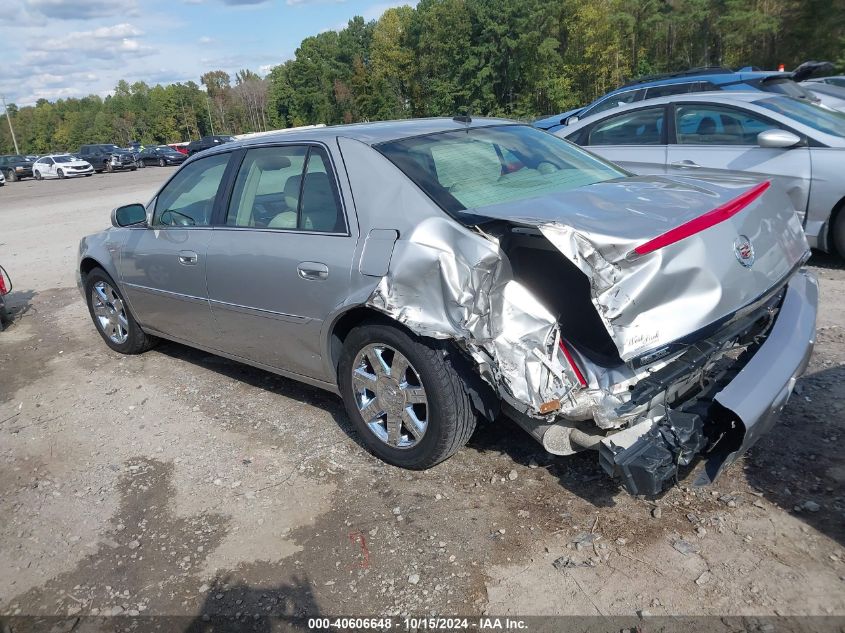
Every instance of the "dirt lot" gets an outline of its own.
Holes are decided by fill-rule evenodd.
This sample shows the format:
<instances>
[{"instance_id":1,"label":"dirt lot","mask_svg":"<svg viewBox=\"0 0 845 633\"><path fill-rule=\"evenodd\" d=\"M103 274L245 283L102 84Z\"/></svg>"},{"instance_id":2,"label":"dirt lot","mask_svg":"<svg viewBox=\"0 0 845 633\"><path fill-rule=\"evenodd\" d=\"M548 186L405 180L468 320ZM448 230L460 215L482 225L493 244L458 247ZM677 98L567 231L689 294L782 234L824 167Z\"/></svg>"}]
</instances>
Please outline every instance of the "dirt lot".
<instances>
[{"instance_id":1,"label":"dirt lot","mask_svg":"<svg viewBox=\"0 0 845 633\"><path fill-rule=\"evenodd\" d=\"M428 614L567 615L845 615L845 460L845 266L818 254L810 262L820 279L822 299L815 356L778 426L711 488L694 489L682 483L654 502L629 497L603 475L593 455L553 459L516 426L504 420L479 428L465 450L431 471L413 474L385 465L360 448L338 397L180 345L164 344L143 356L123 357L111 352L97 335L74 283L74 263L79 237L107 225L111 206L147 199L172 169L151 168L72 181L18 182L0 188L0 262L13 275L15 322L0 340L0 615L183 615L199 619L221 613L245 623L263 616Z\"/></svg>"}]
</instances>

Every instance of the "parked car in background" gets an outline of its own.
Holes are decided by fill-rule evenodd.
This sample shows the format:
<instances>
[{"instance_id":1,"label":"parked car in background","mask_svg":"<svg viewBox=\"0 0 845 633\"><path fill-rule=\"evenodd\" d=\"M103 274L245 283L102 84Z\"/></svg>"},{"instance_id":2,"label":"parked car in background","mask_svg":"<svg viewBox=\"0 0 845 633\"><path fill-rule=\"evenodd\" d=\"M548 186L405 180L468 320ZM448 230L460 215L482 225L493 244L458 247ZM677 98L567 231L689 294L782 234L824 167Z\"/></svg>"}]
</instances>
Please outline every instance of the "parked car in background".
<instances>
[{"instance_id":1,"label":"parked car in background","mask_svg":"<svg viewBox=\"0 0 845 633\"><path fill-rule=\"evenodd\" d=\"M67 154L55 154L43 156L33 163L33 175L38 180L53 178L63 179L70 177L91 176L94 172L92 165L88 162Z\"/></svg>"},{"instance_id":2,"label":"parked car in background","mask_svg":"<svg viewBox=\"0 0 845 633\"><path fill-rule=\"evenodd\" d=\"M4 155L0 157L0 170L7 181L14 182L23 178L32 177L32 161L24 155Z\"/></svg>"},{"instance_id":3,"label":"parked car in background","mask_svg":"<svg viewBox=\"0 0 845 633\"><path fill-rule=\"evenodd\" d=\"M166 145L158 145L160 146L145 147L140 153L140 160L143 165L156 165L163 167L173 165L180 165L187 159L187 155L181 153Z\"/></svg>"},{"instance_id":4,"label":"parked car in background","mask_svg":"<svg viewBox=\"0 0 845 633\"><path fill-rule=\"evenodd\" d=\"M822 104L834 110L841 112L845 112L845 86L841 86L833 84L806 81L800 83L819 98Z\"/></svg>"},{"instance_id":5,"label":"parked car in background","mask_svg":"<svg viewBox=\"0 0 845 633\"><path fill-rule=\"evenodd\" d=\"M0 172L0 186L6 185L5 184L5 177L1 169Z\"/></svg>"},{"instance_id":6,"label":"parked car in background","mask_svg":"<svg viewBox=\"0 0 845 633\"><path fill-rule=\"evenodd\" d=\"M845 75L840 76L829 76L825 77L811 78L806 81L815 83L833 85L845 88Z\"/></svg>"},{"instance_id":7,"label":"parked car in background","mask_svg":"<svg viewBox=\"0 0 845 633\"><path fill-rule=\"evenodd\" d=\"M556 133L637 174L682 175L711 178L750 178L756 180L771 179L788 192L812 247L845 255L845 115L827 110L804 100L757 92L729 93L721 92L671 96L626 106L578 121Z\"/></svg>"},{"instance_id":8,"label":"parked car in background","mask_svg":"<svg viewBox=\"0 0 845 633\"><path fill-rule=\"evenodd\" d=\"M138 167L141 168L145 167L144 163L141 160L141 152L144 147L133 147L131 146L124 149L131 154L133 159Z\"/></svg>"},{"instance_id":9,"label":"parked car in background","mask_svg":"<svg viewBox=\"0 0 845 633\"><path fill-rule=\"evenodd\" d=\"M468 441L479 415L494 421L504 411L553 454L566 455L592 447L602 467L634 494L655 494L676 481L679 471L705 452L711 478L769 430L809 359L815 335L817 282L800 268L810 252L787 195L767 182L706 182L687 176L633 177L573 145L530 126L500 120L459 117L338 126L274 134L222 145L189 159L149 202L115 208L111 228L80 241L77 280L96 328L109 348L122 353L142 353L159 337L176 340L339 393L359 435L373 453L395 466L424 470L449 457Z\"/></svg>"},{"instance_id":10,"label":"parked car in background","mask_svg":"<svg viewBox=\"0 0 845 633\"><path fill-rule=\"evenodd\" d=\"M554 132L583 118L592 116L620 106L659 97L708 91L755 91L782 94L810 101L819 101L818 97L796 82L794 73L742 69L738 71L717 67L708 67L645 77L630 82L596 100L587 106L537 120L533 125L550 132Z\"/></svg>"},{"instance_id":11,"label":"parked car in background","mask_svg":"<svg viewBox=\"0 0 845 633\"><path fill-rule=\"evenodd\" d=\"M233 136L229 135L216 135L212 136L207 136L195 141L191 141L187 146L187 152L189 156L204 150L217 146L221 144L230 142L235 140Z\"/></svg>"},{"instance_id":12,"label":"parked car in background","mask_svg":"<svg viewBox=\"0 0 845 633\"><path fill-rule=\"evenodd\" d=\"M188 142L180 142L178 143L174 143L168 144L168 148L169 147L183 154L188 155L188 151L187 148L189 144Z\"/></svg>"},{"instance_id":13,"label":"parked car in background","mask_svg":"<svg viewBox=\"0 0 845 633\"><path fill-rule=\"evenodd\" d=\"M99 173L103 171L112 172L116 170L123 170L128 169L133 171L137 169L137 164L133 155L129 152L113 144L90 144L81 146L77 156L81 159L91 164L95 171Z\"/></svg>"}]
</instances>

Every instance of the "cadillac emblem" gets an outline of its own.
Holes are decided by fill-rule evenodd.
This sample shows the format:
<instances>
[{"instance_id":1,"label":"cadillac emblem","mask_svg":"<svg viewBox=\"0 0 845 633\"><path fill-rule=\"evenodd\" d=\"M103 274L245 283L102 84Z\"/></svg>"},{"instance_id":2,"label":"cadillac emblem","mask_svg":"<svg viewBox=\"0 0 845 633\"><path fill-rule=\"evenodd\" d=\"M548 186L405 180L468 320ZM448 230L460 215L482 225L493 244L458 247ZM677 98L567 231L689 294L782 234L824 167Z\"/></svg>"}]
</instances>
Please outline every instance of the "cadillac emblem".
<instances>
[{"instance_id":1,"label":"cadillac emblem","mask_svg":"<svg viewBox=\"0 0 845 633\"><path fill-rule=\"evenodd\" d=\"M741 265L747 268L751 268L755 260L755 252L752 244L749 238L744 235L739 235L734 242L734 252L737 259Z\"/></svg>"}]
</instances>

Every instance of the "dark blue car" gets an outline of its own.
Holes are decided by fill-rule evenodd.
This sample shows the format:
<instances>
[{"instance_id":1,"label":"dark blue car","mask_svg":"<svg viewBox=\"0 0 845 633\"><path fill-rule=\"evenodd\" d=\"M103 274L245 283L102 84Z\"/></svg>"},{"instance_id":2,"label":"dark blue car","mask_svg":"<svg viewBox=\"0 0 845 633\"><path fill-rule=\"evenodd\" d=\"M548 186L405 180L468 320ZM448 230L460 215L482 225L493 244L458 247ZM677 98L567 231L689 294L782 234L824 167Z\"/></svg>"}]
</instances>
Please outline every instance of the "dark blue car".
<instances>
[{"instance_id":1,"label":"dark blue car","mask_svg":"<svg viewBox=\"0 0 845 633\"><path fill-rule=\"evenodd\" d=\"M652 98L688 93L721 90L755 90L778 93L815 102L819 99L796 81L804 78L816 68L817 62L808 62L791 73L785 72L762 71L745 68L736 71L719 67L700 68L680 72L646 77L630 82L598 99L587 106L537 120L533 123L538 128L553 132L575 121L618 106Z\"/></svg>"}]
</instances>

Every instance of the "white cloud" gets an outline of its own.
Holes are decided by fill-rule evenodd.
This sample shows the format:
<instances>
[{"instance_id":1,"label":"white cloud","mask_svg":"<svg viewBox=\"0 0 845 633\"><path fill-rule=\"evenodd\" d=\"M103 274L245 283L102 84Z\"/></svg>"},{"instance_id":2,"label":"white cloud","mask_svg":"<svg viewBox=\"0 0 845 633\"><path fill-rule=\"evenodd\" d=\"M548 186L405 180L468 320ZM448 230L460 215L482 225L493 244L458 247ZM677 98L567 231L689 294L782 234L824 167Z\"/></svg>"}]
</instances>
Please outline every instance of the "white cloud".
<instances>
[{"instance_id":1,"label":"white cloud","mask_svg":"<svg viewBox=\"0 0 845 633\"><path fill-rule=\"evenodd\" d=\"M198 39L198 43L203 44L210 44L214 42L214 39L208 36L203 36Z\"/></svg>"}]
</instances>

